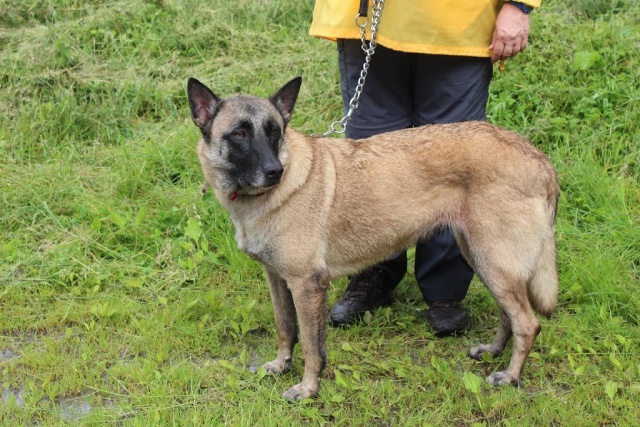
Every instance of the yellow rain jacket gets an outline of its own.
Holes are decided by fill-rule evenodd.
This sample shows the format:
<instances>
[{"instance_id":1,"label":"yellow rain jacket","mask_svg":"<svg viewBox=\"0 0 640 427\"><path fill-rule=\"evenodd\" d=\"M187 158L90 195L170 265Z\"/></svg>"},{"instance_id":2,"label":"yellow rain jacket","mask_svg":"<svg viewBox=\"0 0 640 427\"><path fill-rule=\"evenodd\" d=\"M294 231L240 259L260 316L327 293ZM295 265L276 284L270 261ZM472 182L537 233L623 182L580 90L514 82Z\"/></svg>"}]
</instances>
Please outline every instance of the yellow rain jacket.
<instances>
[{"instance_id":1,"label":"yellow rain jacket","mask_svg":"<svg viewBox=\"0 0 640 427\"><path fill-rule=\"evenodd\" d=\"M489 48L497 15L504 2L503 0L386 0L381 16L377 39L378 43L390 49L407 52L482 57L492 57ZM316 0L310 32L311 36L320 37L334 41L340 38L354 39L360 37L360 31L354 21L359 8L359 0ZM542 0L520 0L521 2L534 7L539 7ZM368 15L371 23L371 8Z\"/></svg>"}]
</instances>

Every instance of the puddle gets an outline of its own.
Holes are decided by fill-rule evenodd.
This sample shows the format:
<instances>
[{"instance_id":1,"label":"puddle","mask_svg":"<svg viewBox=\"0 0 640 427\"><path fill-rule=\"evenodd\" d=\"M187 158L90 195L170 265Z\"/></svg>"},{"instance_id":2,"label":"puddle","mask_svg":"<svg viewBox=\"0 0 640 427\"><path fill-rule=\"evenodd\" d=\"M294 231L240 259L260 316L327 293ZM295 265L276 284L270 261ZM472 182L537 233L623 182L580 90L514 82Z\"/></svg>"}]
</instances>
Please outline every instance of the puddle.
<instances>
[{"instance_id":1,"label":"puddle","mask_svg":"<svg viewBox=\"0 0 640 427\"><path fill-rule=\"evenodd\" d=\"M68 421L77 420L91 413L92 407L85 401L79 398L75 398L73 399L67 399L60 401L57 405L60 411L59 415L61 419ZM23 409L24 405L25 391L24 386L17 388L2 389L2 404L7 405L8 403L13 401L18 408Z\"/></svg>"},{"instance_id":2,"label":"puddle","mask_svg":"<svg viewBox=\"0 0 640 427\"><path fill-rule=\"evenodd\" d=\"M60 402L58 405L61 411L59 415L61 419L68 421L72 420L76 420L81 418L91 413L92 407L87 402L80 399L68 399Z\"/></svg>"},{"instance_id":3,"label":"puddle","mask_svg":"<svg viewBox=\"0 0 640 427\"><path fill-rule=\"evenodd\" d=\"M9 402L13 401L17 407L22 408L24 407L24 385L19 388L12 387L8 388L2 390L1 396L3 405L7 405ZM4 362L12 360L21 356L9 349L4 350L0 348L0 362Z\"/></svg>"},{"instance_id":4,"label":"puddle","mask_svg":"<svg viewBox=\"0 0 640 427\"><path fill-rule=\"evenodd\" d=\"M80 398L75 398L71 399L64 399L57 404L59 411L59 416L62 420L69 421L78 420L90 414L93 408L90 404ZM6 405L12 402L20 409L24 409L25 401L25 389L23 385L19 388L12 387L2 390L0 405Z\"/></svg>"},{"instance_id":5,"label":"puddle","mask_svg":"<svg viewBox=\"0 0 640 427\"><path fill-rule=\"evenodd\" d=\"M24 387L19 388L21 389L14 388L2 389L2 403L5 405L14 400L16 406L20 408L24 408Z\"/></svg>"},{"instance_id":6,"label":"puddle","mask_svg":"<svg viewBox=\"0 0 640 427\"><path fill-rule=\"evenodd\" d=\"M0 362L9 361L13 359L17 358L20 356L16 353L15 353L9 349L4 350L0 349Z\"/></svg>"},{"instance_id":7,"label":"puddle","mask_svg":"<svg viewBox=\"0 0 640 427\"><path fill-rule=\"evenodd\" d=\"M66 422L74 424L78 422L83 418L91 414L96 410L105 409L120 417L128 418L133 416L134 412L124 413L115 402L111 402L104 407L94 407L88 403L86 396L77 396L78 397L57 400L53 402L52 407L60 419ZM1 388L0 407L10 405L21 410L25 410L25 400L29 399L29 392L25 390L25 385L21 384L16 387ZM12 361L21 357L21 354L13 350L6 348L0 348L0 363ZM28 339L19 344L32 343L41 343L36 339ZM47 402L50 399L44 398Z\"/></svg>"}]
</instances>

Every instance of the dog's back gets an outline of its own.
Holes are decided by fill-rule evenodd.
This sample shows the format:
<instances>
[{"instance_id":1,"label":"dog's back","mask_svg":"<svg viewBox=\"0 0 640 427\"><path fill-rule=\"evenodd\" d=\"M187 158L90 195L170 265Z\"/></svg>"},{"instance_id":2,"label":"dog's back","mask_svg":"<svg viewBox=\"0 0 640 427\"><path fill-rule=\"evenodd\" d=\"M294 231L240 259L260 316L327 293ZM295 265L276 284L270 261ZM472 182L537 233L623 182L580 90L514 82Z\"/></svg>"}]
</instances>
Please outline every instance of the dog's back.
<instances>
[{"instance_id":1,"label":"dog's back","mask_svg":"<svg viewBox=\"0 0 640 427\"><path fill-rule=\"evenodd\" d=\"M478 228L484 235L497 234L494 244L498 246L502 236L516 230L546 234L553 229L558 191L556 173L544 154L519 135L483 122L466 122L447 125L434 125L388 133L364 140L332 139L312 139L292 131L287 131L287 143L291 145L291 168L296 169L296 152L313 153L315 164L323 166L305 182L314 198L313 202L301 190L292 206L313 203L317 218L327 236L326 265L332 277L352 273L405 248L439 227L449 225L464 235ZM511 260L514 248L510 248L503 256ZM318 198L318 187L322 188L322 197Z\"/></svg>"}]
</instances>

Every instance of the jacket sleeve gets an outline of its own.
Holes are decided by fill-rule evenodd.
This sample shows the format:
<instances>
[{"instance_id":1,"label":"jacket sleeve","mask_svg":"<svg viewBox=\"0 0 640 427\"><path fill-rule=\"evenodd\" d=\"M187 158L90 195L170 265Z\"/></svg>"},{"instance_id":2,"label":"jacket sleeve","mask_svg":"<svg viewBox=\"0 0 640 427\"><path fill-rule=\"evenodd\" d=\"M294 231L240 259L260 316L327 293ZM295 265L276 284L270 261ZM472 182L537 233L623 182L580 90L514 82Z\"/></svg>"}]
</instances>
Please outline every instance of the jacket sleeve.
<instances>
[{"instance_id":1,"label":"jacket sleeve","mask_svg":"<svg viewBox=\"0 0 640 427\"><path fill-rule=\"evenodd\" d=\"M515 0L513 1L518 1L527 5L535 8L539 8L541 5L541 0ZM505 4L507 1L508 0L505 0Z\"/></svg>"}]
</instances>

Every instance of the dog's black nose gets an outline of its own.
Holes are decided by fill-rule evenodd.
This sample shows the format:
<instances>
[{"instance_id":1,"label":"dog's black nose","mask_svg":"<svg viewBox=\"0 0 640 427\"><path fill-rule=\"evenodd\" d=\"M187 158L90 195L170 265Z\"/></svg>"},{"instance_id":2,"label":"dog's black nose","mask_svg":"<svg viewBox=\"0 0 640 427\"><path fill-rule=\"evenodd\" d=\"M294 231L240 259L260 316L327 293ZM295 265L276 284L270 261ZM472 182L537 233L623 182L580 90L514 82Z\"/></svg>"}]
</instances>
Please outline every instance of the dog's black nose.
<instances>
[{"instance_id":1,"label":"dog's black nose","mask_svg":"<svg viewBox=\"0 0 640 427\"><path fill-rule=\"evenodd\" d=\"M273 164L265 168L264 172L268 180L272 183L278 182L282 176L283 172L283 168L281 165L277 164Z\"/></svg>"}]
</instances>

